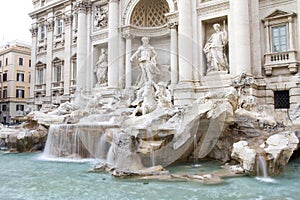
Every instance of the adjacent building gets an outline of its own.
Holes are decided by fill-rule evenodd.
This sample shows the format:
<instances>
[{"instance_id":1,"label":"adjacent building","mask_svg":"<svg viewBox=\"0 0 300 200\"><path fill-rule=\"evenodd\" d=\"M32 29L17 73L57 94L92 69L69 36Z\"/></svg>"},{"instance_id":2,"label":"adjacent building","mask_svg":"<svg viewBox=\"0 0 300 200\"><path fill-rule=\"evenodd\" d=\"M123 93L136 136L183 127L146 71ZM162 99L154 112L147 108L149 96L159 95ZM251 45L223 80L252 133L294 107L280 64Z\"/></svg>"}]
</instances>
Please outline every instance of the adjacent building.
<instances>
[{"instance_id":1,"label":"adjacent building","mask_svg":"<svg viewBox=\"0 0 300 200\"><path fill-rule=\"evenodd\" d=\"M91 94L102 91L131 90L137 81L140 71L137 62L131 60L131 56L141 44L141 37L150 37L150 45L157 51L157 65L160 71L157 80L166 82L172 89L174 104L188 104L213 89L218 89L228 86L230 81L243 73L254 78L256 83L252 87L252 94L257 104L266 105L273 109L297 109L300 97L299 63L300 59L300 0L146 0L33 0L34 9L30 14L33 21L31 30L32 34L32 78L30 94L30 103L34 109L38 109L45 105L58 104L70 100L76 91ZM95 67L102 50L107 50L107 84L98 84ZM213 33L222 31L224 39L217 45L210 45L211 41L217 38ZM223 61L218 60L222 57Z\"/></svg>"},{"instance_id":2,"label":"adjacent building","mask_svg":"<svg viewBox=\"0 0 300 200\"><path fill-rule=\"evenodd\" d=\"M25 43L20 41L14 41L7 44L0 48L0 79L1 83L0 100L0 122L4 124L13 123L17 122L25 115L25 111L27 107L27 100L29 97L30 78L31 62L31 45Z\"/></svg>"}]
</instances>

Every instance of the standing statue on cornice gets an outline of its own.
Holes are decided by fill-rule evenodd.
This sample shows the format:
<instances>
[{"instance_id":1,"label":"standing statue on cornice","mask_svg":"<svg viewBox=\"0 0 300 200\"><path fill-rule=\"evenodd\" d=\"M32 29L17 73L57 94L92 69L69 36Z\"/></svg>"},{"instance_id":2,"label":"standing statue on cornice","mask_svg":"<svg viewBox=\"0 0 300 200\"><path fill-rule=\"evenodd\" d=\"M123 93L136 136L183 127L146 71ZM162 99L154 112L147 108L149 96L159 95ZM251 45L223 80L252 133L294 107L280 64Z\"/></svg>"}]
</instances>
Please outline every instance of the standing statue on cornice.
<instances>
[{"instance_id":1,"label":"standing statue on cornice","mask_svg":"<svg viewBox=\"0 0 300 200\"><path fill-rule=\"evenodd\" d=\"M139 65L141 69L141 73L136 82L136 86L139 88L143 87L146 82L150 81L150 82L154 81L154 75L160 73L160 71L157 67L157 62L156 60L157 54L153 47L149 45L149 38L147 37L142 37L141 42L142 40L142 44L132 56L130 61L133 61L133 59L137 59L139 63Z\"/></svg>"},{"instance_id":2,"label":"standing statue on cornice","mask_svg":"<svg viewBox=\"0 0 300 200\"><path fill-rule=\"evenodd\" d=\"M204 53L206 54L207 62L207 73L217 71L223 71L228 72L229 67L227 57L225 52L225 48L228 42L228 37L227 32L224 27L222 31L220 24L215 23L213 26L215 33L213 33L206 43L204 47Z\"/></svg>"},{"instance_id":3,"label":"standing statue on cornice","mask_svg":"<svg viewBox=\"0 0 300 200\"><path fill-rule=\"evenodd\" d=\"M96 66L94 70L95 74L96 72L97 80L97 86L102 86L107 84L107 76L108 66L107 57L107 53L106 49L102 48L101 51L98 61L96 62Z\"/></svg>"}]
</instances>

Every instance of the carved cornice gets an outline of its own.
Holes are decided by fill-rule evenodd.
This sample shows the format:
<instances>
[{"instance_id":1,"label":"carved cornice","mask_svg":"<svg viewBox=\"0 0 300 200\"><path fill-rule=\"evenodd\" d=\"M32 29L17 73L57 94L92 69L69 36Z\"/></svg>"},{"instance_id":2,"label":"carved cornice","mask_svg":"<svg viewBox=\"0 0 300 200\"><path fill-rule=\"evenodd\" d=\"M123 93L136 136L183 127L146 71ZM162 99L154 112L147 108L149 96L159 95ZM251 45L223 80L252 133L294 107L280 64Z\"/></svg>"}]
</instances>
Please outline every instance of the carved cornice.
<instances>
[{"instance_id":1,"label":"carved cornice","mask_svg":"<svg viewBox=\"0 0 300 200\"><path fill-rule=\"evenodd\" d=\"M229 10L230 6L229 5L229 0L222 0L224 1L220 1L214 2L216 1L210 1L205 3L199 4L201 5L197 8L197 12L199 16L201 15L205 15L209 14L226 10Z\"/></svg>"}]
</instances>

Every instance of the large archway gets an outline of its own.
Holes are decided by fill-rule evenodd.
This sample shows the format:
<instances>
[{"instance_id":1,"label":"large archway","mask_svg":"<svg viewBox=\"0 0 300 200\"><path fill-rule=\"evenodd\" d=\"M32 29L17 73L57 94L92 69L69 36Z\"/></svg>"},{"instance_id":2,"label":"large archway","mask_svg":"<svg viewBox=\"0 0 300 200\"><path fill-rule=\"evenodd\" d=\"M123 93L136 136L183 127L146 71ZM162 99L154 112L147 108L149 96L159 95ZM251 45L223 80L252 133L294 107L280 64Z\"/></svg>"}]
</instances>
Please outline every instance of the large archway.
<instances>
[{"instance_id":1,"label":"large archway","mask_svg":"<svg viewBox=\"0 0 300 200\"><path fill-rule=\"evenodd\" d=\"M136 5L132 13L130 20L130 24L139 27L157 27L165 25L167 23L167 19L165 15L167 12L168 14L170 10L167 1L163 0L140 0Z\"/></svg>"}]
</instances>

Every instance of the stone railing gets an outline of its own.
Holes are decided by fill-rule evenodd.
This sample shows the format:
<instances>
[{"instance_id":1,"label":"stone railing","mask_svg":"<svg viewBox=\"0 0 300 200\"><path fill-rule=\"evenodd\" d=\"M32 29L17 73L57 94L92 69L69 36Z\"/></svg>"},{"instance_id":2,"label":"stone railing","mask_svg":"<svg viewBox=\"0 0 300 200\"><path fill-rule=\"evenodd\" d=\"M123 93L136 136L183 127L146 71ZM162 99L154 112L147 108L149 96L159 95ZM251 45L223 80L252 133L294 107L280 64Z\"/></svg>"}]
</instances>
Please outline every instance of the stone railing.
<instances>
[{"instance_id":1,"label":"stone railing","mask_svg":"<svg viewBox=\"0 0 300 200\"><path fill-rule=\"evenodd\" d=\"M57 89L65 87L64 86L63 82L52 82L52 89Z\"/></svg>"},{"instance_id":2,"label":"stone railing","mask_svg":"<svg viewBox=\"0 0 300 200\"><path fill-rule=\"evenodd\" d=\"M39 84L35 85L35 87L34 92L37 93L37 92L42 93L44 91L46 91L46 85L44 84Z\"/></svg>"},{"instance_id":3,"label":"stone railing","mask_svg":"<svg viewBox=\"0 0 300 200\"><path fill-rule=\"evenodd\" d=\"M289 69L290 73L297 73L298 63L296 59L297 53L295 50L290 50L292 51L278 52L274 52L265 54L265 62L264 66L265 74L268 75L272 75L272 72L273 68L283 67L287 67Z\"/></svg>"}]
</instances>

